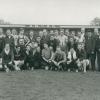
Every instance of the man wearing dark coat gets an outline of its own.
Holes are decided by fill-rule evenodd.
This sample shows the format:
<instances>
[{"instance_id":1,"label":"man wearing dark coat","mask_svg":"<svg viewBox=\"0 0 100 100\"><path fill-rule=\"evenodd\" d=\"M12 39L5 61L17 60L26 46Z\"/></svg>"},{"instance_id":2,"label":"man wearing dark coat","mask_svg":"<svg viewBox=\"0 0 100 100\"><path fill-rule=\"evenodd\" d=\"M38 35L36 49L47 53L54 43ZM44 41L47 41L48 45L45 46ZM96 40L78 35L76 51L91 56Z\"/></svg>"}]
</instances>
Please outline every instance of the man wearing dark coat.
<instances>
[{"instance_id":1,"label":"man wearing dark coat","mask_svg":"<svg viewBox=\"0 0 100 100\"><path fill-rule=\"evenodd\" d=\"M91 68L94 72L95 68L95 61L96 57L95 48L95 39L94 34L93 36L91 31L89 31L88 30L87 35L85 38L85 46L86 54L86 58L90 60L91 66Z\"/></svg>"}]
</instances>

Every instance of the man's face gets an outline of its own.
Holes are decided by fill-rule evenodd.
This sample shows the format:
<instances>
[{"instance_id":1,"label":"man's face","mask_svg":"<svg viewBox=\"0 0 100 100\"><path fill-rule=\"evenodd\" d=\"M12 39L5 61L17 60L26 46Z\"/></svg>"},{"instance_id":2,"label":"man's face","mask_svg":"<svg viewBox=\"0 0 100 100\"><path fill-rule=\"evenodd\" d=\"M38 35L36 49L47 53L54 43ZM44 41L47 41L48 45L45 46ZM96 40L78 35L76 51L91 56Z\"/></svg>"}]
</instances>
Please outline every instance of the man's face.
<instances>
[{"instance_id":1,"label":"man's face","mask_svg":"<svg viewBox=\"0 0 100 100\"><path fill-rule=\"evenodd\" d=\"M2 63L2 58L0 58L0 66Z\"/></svg>"},{"instance_id":2,"label":"man's face","mask_svg":"<svg viewBox=\"0 0 100 100\"><path fill-rule=\"evenodd\" d=\"M6 31L7 36L11 36L11 31L9 30Z\"/></svg>"},{"instance_id":3,"label":"man's face","mask_svg":"<svg viewBox=\"0 0 100 100\"><path fill-rule=\"evenodd\" d=\"M46 36L47 34L47 30L45 28L43 31L43 35Z\"/></svg>"},{"instance_id":4,"label":"man's face","mask_svg":"<svg viewBox=\"0 0 100 100\"><path fill-rule=\"evenodd\" d=\"M44 48L48 48L48 46L45 42L44 44Z\"/></svg>"},{"instance_id":5,"label":"man's face","mask_svg":"<svg viewBox=\"0 0 100 100\"><path fill-rule=\"evenodd\" d=\"M42 41L41 40L40 36L39 38L38 36L36 40L38 41L36 42L38 42Z\"/></svg>"},{"instance_id":6,"label":"man's face","mask_svg":"<svg viewBox=\"0 0 100 100\"><path fill-rule=\"evenodd\" d=\"M55 36L58 36L59 35L59 31L57 30L55 30Z\"/></svg>"},{"instance_id":7,"label":"man's face","mask_svg":"<svg viewBox=\"0 0 100 100\"><path fill-rule=\"evenodd\" d=\"M28 47L27 45L26 50L30 51L31 47L29 45Z\"/></svg>"},{"instance_id":8,"label":"man's face","mask_svg":"<svg viewBox=\"0 0 100 100\"><path fill-rule=\"evenodd\" d=\"M5 47L6 50L9 50L10 49L10 45L8 44L6 44Z\"/></svg>"},{"instance_id":9,"label":"man's face","mask_svg":"<svg viewBox=\"0 0 100 100\"><path fill-rule=\"evenodd\" d=\"M32 31L30 31L29 35L32 36L34 35L34 32Z\"/></svg>"},{"instance_id":10,"label":"man's face","mask_svg":"<svg viewBox=\"0 0 100 100\"><path fill-rule=\"evenodd\" d=\"M80 44L78 44L78 49L81 50L82 49L82 45Z\"/></svg>"},{"instance_id":11,"label":"man's face","mask_svg":"<svg viewBox=\"0 0 100 100\"><path fill-rule=\"evenodd\" d=\"M74 48L72 48L70 49L71 53L74 53Z\"/></svg>"},{"instance_id":12,"label":"man's face","mask_svg":"<svg viewBox=\"0 0 100 100\"><path fill-rule=\"evenodd\" d=\"M81 45L82 49L84 49L85 45L83 42Z\"/></svg>"},{"instance_id":13,"label":"man's face","mask_svg":"<svg viewBox=\"0 0 100 100\"><path fill-rule=\"evenodd\" d=\"M66 29L65 31L65 35L69 36L69 30Z\"/></svg>"},{"instance_id":14,"label":"man's face","mask_svg":"<svg viewBox=\"0 0 100 100\"><path fill-rule=\"evenodd\" d=\"M21 30L20 33L20 35L24 35L24 30Z\"/></svg>"},{"instance_id":15,"label":"man's face","mask_svg":"<svg viewBox=\"0 0 100 100\"><path fill-rule=\"evenodd\" d=\"M73 30L71 34L73 36L75 36L75 32Z\"/></svg>"},{"instance_id":16,"label":"man's face","mask_svg":"<svg viewBox=\"0 0 100 100\"><path fill-rule=\"evenodd\" d=\"M37 52L40 52L40 47L37 47Z\"/></svg>"},{"instance_id":17,"label":"man's face","mask_svg":"<svg viewBox=\"0 0 100 100\"><path fill-rule=\"evenodd\" d=\"M15 48L18 50L16 51L20 51L20 47Z\"/></svg>"},{"instance_id":18,"label":"man's face","mask_svg":"<svg viewBox=\"0 0 100 100\"><path fill-rule=\"evenodd\" d=\"M53 30L50 30L50 34L53 34L54 33Z\"/></svg>"},{"instance_id":19,"label":"man's face","mask_svg":"<svg viewBox=\"0 0 100 100\"><path fill-rule=\"evenodd\" d=\"M13 35L17 35L17 33L16 29L12 29L12 33Z\"/></svg>"},{"instance_id":20,"label":"man's face","mask_svg":"<svg viewBox=\"0 0 100 100\"><path fill-rule=\"evenodd\" d=\"M72 38L69 39L70 42L74 42L74 39Z\"/></svg>"},{"instance_id":21,"label":"man's face","mask_svg":"<svg viewBox=\"0 0 100 100\"><path fill-rule=\"evenodd\" d=\"M64 35L64 31L61 30L60 33L60 35Z\"/></svg>"},{"instance_id":22,"label":"man's face","mask_svg":"<svg viewBox=\"0 0 100 100\"><path fill-rule=\"evenodd\" d=\"M41 37L43 36L43 32L41 30L39 33L40 38Z\"/></svg>"},{"instance_id":23,"label":"man's face","mask_svg":"<svg viewBox=\"0 0 100 100\"><path fill-rule=\"evenodd\" d=\"M51 46L49 47L52 52L53 48L53 47Z\"/></svg>"},{"instance_id":24,"label":"man's face","mask_svg":"<svg viewBox=\"0 0 100 100\"><path fill-rule=\"evenodd\" d=\"M51 35L50 40L54 40L54 36L52 36Z\"/></svg>"},{"instance_id":25,"label":"man's face","mask_svg":"<svg viewBox=\"0 0 100 100\"><path fill-rule=\"evenodd\" d=\"M88 32L88 37L91 37L92 35L92 33L90 32Z\"/></svg>"},{"instance_id":26,"label":"man's face","mask_svg":"<svg viewBox=\"0 0 100 100\"><path fill-rule=\"evenodd\" d=\"M57 52L61 51L61 49L62 48L58 47L56 48Z\"/></svg>"},{"instance_id":27,"label":"man's face","mask_svg":"<svg viewBox=\"0 0 100 100\"><path fill-rule=\"evenodd\" d=\"M20 45L24 45L24 43L23 39L19 39L19 43Z\"/></svg>"},{"instance_id":28,"label":"man's face","mask_svg":"<svg viewBox=\"0 0 100 100\"><path fill-rule=\"evenodd\" d=\"M65 42L68 42L68 37L66 37Z\"/></svg>"},{"instance_id":29,"label":"man's face","mask_svg":"<svg viewBox=\"0 0 100 100\"><path fill-rule=\"evenodd\" d=\"M100 37L100 32L98 34Z\"/></svg>"},{"instance_id":30,"label":"man's face","mask_svg":"<svg viewBox=\"0 0 100 100\"><path fill-rule=\"evenodd\" d=\"M78 32L78 36L80 37L81 36L81 32Z\"/></svg>"}]
</instances>

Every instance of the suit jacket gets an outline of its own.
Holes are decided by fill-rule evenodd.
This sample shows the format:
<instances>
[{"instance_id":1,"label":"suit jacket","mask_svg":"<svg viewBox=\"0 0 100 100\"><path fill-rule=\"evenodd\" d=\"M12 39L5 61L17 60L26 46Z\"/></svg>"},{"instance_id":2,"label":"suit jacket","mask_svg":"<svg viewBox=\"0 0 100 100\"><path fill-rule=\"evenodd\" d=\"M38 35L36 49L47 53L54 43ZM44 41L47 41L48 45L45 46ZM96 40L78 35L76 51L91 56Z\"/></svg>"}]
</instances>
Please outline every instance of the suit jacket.
<instances>
[{"instance_id":1,"label":"suit jacket","mask_svg":"<svg viewBox=\"0 0 100 100\"><path fill-rule=\"evenodd\" d=\"M9 44L10 44L11 49L14 49L15 45L14 43L14 39L12 35L10 38L7 36L4 38L4 44L8 43Z\"/></svg>"},{"instance_id":2,"label":"suit jacket","mask_svg":"<svg viewBox=\"0 0 100 100\"><path fill-rule=\"evenodd\" d=\"M95 48L95 42L96 44L95 39L95 37L86 37L85 40L85 49L87 53L89 53L94 52Z\"/></svg>"},{"instance_id":3,"label":"suit jacket","mask_svg":"<svg viewBox=\"0 0 100 100\"><path fill-rule=\"evenodd\" d=\"M99 35L96 39L96 51L99 52L100 52L100 37Z\"/></svg>"},{"instance_id":4,"label":"suit jacket","mask_svg":"<svg viewBox=\"0 0 100 100\"><path fill-rule=\"evenodd\" d=\"M14 55L12 50L9 50L11 51L7 54L6 55L5 50L3 50L2 53L2 63L4 64L8 64L10 62L14 60Z\"/></svg>"},{"instance_id":5,"label":"suit jacket","mask_svg":"<svg viewBox=\"0 0 100 100\"><path fill-rule=\"evenodd\" d=\"M80 50L77 49L76 52L77 59L84 60L82 59L86 59L86 54L85 50L82 49Z\"/></svg>"}]
</instances>

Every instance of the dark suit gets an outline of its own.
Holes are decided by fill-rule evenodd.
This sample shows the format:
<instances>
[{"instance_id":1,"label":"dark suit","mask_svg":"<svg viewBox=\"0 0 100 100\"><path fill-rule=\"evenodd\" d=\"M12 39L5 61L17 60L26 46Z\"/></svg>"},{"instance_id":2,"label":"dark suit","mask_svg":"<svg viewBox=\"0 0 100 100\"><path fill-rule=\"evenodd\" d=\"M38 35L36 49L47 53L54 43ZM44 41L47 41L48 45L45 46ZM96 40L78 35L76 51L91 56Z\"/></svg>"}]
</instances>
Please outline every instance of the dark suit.
<instances>
[{"instance_id":1,"label":"dark suit","mask_svg":"<svg viewBox=\"0 0 100 100\"><path fill-rule=\"evenodd\" d=\"M96 40L96 48L97 58L98 68L99 66L98 70L100 71L100 37L98 36Z\"/></svg>"},{"instance_id":2,"label":"dark suit","mask_svg":"<svg viewBox=\"0 0 100 100\"><path fill-rule=\"evenodd\" d=\"M8 43L9 44L11 49L14 50L15 47L14 40L13 36L9 37L7 35L4 39L4 44Z\"/></svg>"},{"instance_id":3,"label":"dark suit","mask_svg":"<svg viewBox=\"0 0 100 100\"><path fill-rule=\"evenodd\" d=\"M85 46L86 54L86 58L90 60L91 64L92 70L95 70L95 61L96 57L95 46L95 37L93 36L89 37L85 37Z\"/></svg>"},{"instance_id":4,"label":"dark suit","mask_svg":"<svg viewBox=\"0 0 100 100\"><path fill-rule=\"evenodd\" d=\"M82 50L77 49L76 51L76 55L77 57L80 61L86 59L86 54L85 50L81 49Z\"/></svg>"},{"instance_id":5,"label":"dark suit","mask_svg":"<svg viewBox=\"0 0 100 100\"><path fill-rule=\"evenodd\" d=\"M55 53L56 49L56 48L59 44L58 40L56 39L52 40L49 40L48 43L49 46L53 47L53 50Z\"/></svg>"},{"instance_id":6,"label":"dark suit","mask_svg":"<svg viewBox=\"0 0 100 100\"><path fill-rule=\"evenodd\" d=\"M0 40L0 52L1 54L4 48L4 37L1 37Z\"/></svg>"}]
</instances>

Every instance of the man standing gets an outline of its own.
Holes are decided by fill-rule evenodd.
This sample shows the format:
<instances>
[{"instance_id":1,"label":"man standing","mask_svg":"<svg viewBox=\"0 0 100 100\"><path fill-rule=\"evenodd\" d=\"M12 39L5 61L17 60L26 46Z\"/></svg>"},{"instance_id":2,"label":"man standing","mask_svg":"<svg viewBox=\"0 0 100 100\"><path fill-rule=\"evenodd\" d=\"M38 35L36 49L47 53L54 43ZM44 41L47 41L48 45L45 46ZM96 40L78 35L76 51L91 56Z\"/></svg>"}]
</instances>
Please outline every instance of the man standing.
<instances>
[{"instance_id":1,"label":"man standing","mask_svg":"<svg viewBox=\"0 0 100 100\"><path fill-rule=\"evenodd\" d=\"M68 37L65 35L64 34L64 30L62 29L60 29L60 36L59 34L58 38L60 42L60 46L63 51L67 54L68 49L67 45L68 41Z\"/></svg>"},{"instance_id":2,"label":"man standing","mask_svg":"<svg viewBox=\"0 0 100 100\"><path fill-rule=\"evenodd\" d=\"M28 39L29 37L29 44L30 44L35 41L34 32L33 30L30 30L29 35Z\"/></svg>"},{"instance_id":3,"label":"man standing","mask_svg":"<svg viewBox=\"0 0 100 100\"><path fill-rule=\"evenodd\" d=\"M46 70L50 69L51 65L50 67L50 62L52 58L53 53L52 52L50 48L49 48L47 43L44 43L44 49L42 51L42 64L43 68L47 69Z\"/></svg>"},{"instance_id":4,"label":"man standing","mask_svg":"<svg viewBox=\"0 0 100 100\"><path fill-rule=\"evenodd\" d=\"M56 40L52 34L50 37L50 39L48 43L49 47L52 47L53 48L53 52L57 51L56 50L56 48L59 44L57 40L57 38Z\"/></svg>"},{"instance_id":5,"label":"man standing","mask_svg":"<svg viewBox=\"0 0 100 100\"><path fill-rule=\"evenodd\" d=\"M16 29L12 29L12 35L14 39L14 43L16 47L18 45L17 40L18 42L18 34Z\"/></svg>"},{"instance_id":6,"label":"man standing","mask_svg":"<svg viewBox=\"0 0 100 100\"><path fill-rule=\"evenodd\" d=\"M3 30L4 29L0 28L0 55L3 50L4 48L4 39Z\"/></svg>"},{"instance_id":7,"label":"man standing","mask_svg":"<svg viewBox=\"0 0 100 100\"><path fill-rule=\"evenodd\" d=\"M52 59L52 70L57 70L55 69L60 70L66 70L66 56L65 52L61 50L60 46L57 46L56 51L53 56Z\"/></svg>"},{"instance_id":8,"label":"man standing","mask_svg":"<svg viewBox=\"0 0 100 100\"><path fill-rule=\"evenodd\" d=\"M13 49L14 51L15 46L14 41L14 39L11 33L11 30L9 29L7 29L6 34L6 38L5 36L4 42L5 44L9 44L12 51Z\"/></svg>"},{"instance_id":9,"label":"man standing","mask_svg":"<svg viewBox=\"0 0 100 100\"><path fill-rule=\"evenodd\" d=\"M97 57L97 62L99 72L100 70L100 32L97 36L96 43L96 47Z\"/></svg>"},{"instance_id":10,"label":"man standing","mask_svg":"<svg viewBox=\"0 0 100 100\"><path fill-rule=\"evenodd\" d=\"M85 46L86 54L86 58L89 59L91 66L90 66L93 71L95 70L95 61L96 57L95 50L95 39L90 30L89 32L88 30L87 35L85 38Z\"/></svg>"}]
</instances>

